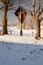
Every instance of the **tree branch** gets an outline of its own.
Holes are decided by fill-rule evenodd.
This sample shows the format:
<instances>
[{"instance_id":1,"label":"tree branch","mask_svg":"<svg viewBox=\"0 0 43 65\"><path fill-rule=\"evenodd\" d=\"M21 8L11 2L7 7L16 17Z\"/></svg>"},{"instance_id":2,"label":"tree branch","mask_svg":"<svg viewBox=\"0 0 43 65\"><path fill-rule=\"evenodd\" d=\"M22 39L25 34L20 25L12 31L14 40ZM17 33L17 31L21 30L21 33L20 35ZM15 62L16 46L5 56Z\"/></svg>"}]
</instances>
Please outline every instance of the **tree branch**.
<instances>
[{"instance_id":1,"label":"tree branch","mask_svg":"<svg viewBox=\"0 0 43 65\"><path fill-rule=\"evenodd\" d=\"M37 16L40 17L40 16L43 12L43 7L42 9L38 14Z\"/></svg>"},{"instance_id":2,"label":"tree branch","mask_svg":"<svg viewBox=\"0 0 43 65\"><path fill-rule=\"evenodd\" d=\"M1 8L0 8L1 11L3 9Z\"/></svg>"},{"instance_id":3,"label":"tree branch","mask_svg":"<svg viewBox=\"0 0 43 65\"><path fill-rule=\"evenodd\" d=\"M42 19L43 21L43 17L42 17L39 19L41 23Z\"/></svg>"},{"instance_id":4,"label":"tree branch","mask_svg":"<svg viewBox=\"0 0 43 65\"><path fill-rule=\"evenodd\" d=\"M28 12L29 12L32 17L33 15L32 11L28 10Z\"/></svg>"},{"instance_id":5,"label":"tree branch","mask_svg":"<svg viewBox=\"0 0 43 65\"><path fill-rule=\"evenodd\" d=\"M5 5L5 1L4 0L0 0L4 3Z\"/></svg>"},{"instance_id":6,"label":"tree branch","mask_svg":"<svg viewBox=\"0 0 43 65\"><path fill-rule=\"evenodd\" d=\"M36 11L36 15L39 14L40 10L40 0L38 0L38 9Z\"/></svg>"},{"instance_id":7,"label":"tree branch","mask_svg":"<svg viewBox=\"0 0 43 65\"><path fill-rule=\"evenodd\" d=\"M13 8L12 7L10 8L9 6L8 10L12 10Z\"/></svg>"},{"instance_id":8,"label":"tree branch","mask_svg":"<svg viewBox=\"0 0 43 65\"><path fill-rule=\"evenodd\" d=\"M0 7L0 10L3 10L4 7Z\"/></svg>"}]
</instances>

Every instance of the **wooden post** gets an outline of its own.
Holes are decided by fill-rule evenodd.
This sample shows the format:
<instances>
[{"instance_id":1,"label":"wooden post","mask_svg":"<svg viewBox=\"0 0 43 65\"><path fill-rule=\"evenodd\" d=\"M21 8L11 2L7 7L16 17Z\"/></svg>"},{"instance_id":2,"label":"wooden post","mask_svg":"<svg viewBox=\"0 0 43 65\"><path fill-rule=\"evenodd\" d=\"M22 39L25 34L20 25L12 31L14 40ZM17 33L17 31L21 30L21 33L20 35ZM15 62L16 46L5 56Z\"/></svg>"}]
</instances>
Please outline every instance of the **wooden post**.
<instances>
[{"instance_id":1,"label":"wooden post","mask_svg":"<svg viewBox=\"0 0 43 65\"><path fill-rule=\"evenodd\" d=\"M22 30L22 23L20 21L20 36L22 36L23 35Z\"/></svg>"},{"instance_id":2,"label":"wooden post","mask_svg":"<svg viewBox=\"0 0 43 65\"><path fill-rule=\"evenodd\" d=\"M19 7L16 11L15 14L17 17L19 21L20 27L20 36L24 35L23 34L22 29L22 25L25 19L27 13L25 11L20 5Z\"/></svg>"},{"instance_id":3,"label":"wooden post","mask_svg":"<svg viewBox=\"0 0 43 65\"><path fill-rule=\"evenodd\" d=\"M22 33L22 27L21 16L21 9L20 12L18 14L18 18L20 25L20 36L24 35Z\"/></svg>"}]
</instances>

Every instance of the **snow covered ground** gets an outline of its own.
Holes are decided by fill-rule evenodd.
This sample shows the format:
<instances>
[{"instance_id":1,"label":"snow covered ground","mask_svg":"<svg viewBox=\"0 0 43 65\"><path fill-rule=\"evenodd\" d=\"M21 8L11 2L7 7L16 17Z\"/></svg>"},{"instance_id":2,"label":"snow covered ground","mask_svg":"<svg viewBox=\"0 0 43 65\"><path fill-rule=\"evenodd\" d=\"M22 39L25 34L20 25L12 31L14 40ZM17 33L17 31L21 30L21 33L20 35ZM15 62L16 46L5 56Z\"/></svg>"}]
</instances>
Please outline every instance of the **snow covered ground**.
<instances>
[{"instance_id":1,"label":"snow covered ground","mask_svg":"<svg viewBox=\"0 0 43 65\"><path fill-rule=\"evenodd\" d=\"M8 29L9 35L0 35L0 65L43 65L43 29L41 31L41 36L42 38L40 40L36 40L34 39L35 35L35 30L23 30L23 36L21 37L19 32L20 30L15 27L10 27L12 28L9 27ZM11 31L11 36L10 34ZM0 29L1 29L1 28L0 27ZM33 32L33 33L32 34L32 32Z\"/></svg>"}]
</instances>

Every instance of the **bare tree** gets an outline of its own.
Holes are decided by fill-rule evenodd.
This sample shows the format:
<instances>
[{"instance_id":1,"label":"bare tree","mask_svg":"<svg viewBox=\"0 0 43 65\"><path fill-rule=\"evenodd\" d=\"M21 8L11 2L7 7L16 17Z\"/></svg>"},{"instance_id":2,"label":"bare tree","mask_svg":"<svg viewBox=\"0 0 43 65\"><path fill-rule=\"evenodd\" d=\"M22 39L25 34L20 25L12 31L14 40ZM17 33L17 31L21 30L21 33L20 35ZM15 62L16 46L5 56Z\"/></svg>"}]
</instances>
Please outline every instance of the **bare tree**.
<instances>
[{"instance_id":1,"label":"bare tree","mask_svg":"<svg viewBox=\"0 0 43 65\"><path fill-rule=\"evenodd\" d=\"M2 10L4 12L2 20L2 34L8 34L7 29L7 13L10 9L11 11L13 7L12 6L16 4L16 0L0 0L0 10Z\"/></svg>"},{"instance_id":2,"label":"bare tree","mask_svg":"<svg viewBox=\"0 0 43 65\"><path fill-rule=\"evenodd\" d=\"M38 39L40 38L40 24L43 18L42 19L41 15L43 12L43 5L41 4L40 6L40 0L38 0L38 2L37 1L37 0L32 1L34 2L32 7L33 11L31 10L29 10L29 12L36 24L36 33L35 38ZM39 8L36 8L36 3L38 3L38 5L37 7Z\"/></svg>"}]
</instances>

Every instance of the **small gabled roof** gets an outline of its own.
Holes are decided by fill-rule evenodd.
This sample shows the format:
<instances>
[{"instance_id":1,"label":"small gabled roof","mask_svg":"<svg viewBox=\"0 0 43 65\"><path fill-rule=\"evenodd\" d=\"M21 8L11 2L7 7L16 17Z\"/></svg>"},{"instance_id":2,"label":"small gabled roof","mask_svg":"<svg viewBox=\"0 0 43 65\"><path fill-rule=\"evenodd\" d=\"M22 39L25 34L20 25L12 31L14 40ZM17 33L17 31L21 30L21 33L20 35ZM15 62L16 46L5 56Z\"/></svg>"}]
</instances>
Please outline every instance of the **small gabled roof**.
<instances>
[{"instance_id":1,"label":"small gabled roof","mask_svg":"<svg viewBox=\"0 0 43 65\"><path fill-rule=\"evenodd\" d=\"M16 10L14 14L17 16L19 15L17 14L21 11L19 10L24 11L25 14L27 14L26 10L21 6L19 6L17 10Z\"/></svg>"}]
</instances>

